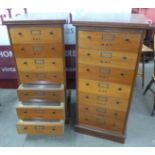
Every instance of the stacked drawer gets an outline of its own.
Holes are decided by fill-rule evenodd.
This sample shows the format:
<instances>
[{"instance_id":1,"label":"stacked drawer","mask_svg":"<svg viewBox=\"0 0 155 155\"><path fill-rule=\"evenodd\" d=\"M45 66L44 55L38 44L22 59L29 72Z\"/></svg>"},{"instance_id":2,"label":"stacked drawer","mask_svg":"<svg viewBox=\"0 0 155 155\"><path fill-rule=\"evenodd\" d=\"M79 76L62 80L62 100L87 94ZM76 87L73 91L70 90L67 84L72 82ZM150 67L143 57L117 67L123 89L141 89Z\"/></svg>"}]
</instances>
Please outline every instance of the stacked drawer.
<instances>
[{"instance_id":1,"label":"stacked drawer","mask_svg":"<svg viewBox=\"0 0 155 155\"><path fill-rule=\"evenodd\" d=\"M121 29L116 26L110 27L94 26L96 23L92 21L87 23L84 19L76 21L76 19L72 21L77 27L77 51L78 55L77 62L77 118L76 131L83 133L89 134L118 141L123 143L125 136L125 128L127 119L131 96L133 89L133 84L135 76L137 66L139 51L143 34L143 30L123 28ZM93 23L93 27L92 25L86 25L89 23Z\"/></svg>"},{"instance_id":2,"label":"stacked drawer","mask_svg":"<svg viewBox=\"0 0 155 155\"><path fill-rule=\"evenodd\" d=\"M63 135L64 131L65 109L65 75L64 52L63 29L63 25L66 21L64 20L58 22L59 23L51 21L45 22L47 21L41 21L37 22L35 21L31 24L29 20L27 24L27 22L17 21L12 25L11 23L7 22L9 33L17 68L20 85L17 91L18 98L20 102L16 109L19 120L17 124L17 129L18 133L25 134L38 134L59 135Z\"/></svg>"}]
</instances>

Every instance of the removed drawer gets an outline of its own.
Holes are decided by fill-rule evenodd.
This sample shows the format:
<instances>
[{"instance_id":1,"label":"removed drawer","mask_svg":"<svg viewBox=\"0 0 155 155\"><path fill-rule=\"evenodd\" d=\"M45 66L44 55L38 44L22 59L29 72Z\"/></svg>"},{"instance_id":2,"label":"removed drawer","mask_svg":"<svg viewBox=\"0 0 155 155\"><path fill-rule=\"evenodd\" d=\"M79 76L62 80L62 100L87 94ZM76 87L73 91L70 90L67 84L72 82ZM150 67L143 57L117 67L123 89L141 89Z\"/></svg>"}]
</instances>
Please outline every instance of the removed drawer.
<instances>
[{"instance_id":1,"label":"removed drawer","mask_svg":"<svg viewBox=\"0 0 155 155\"><path fill-rule=\"evenodd\" d=\"M52 121L48 122L44 121L36 121L38 120L32 121L27 121L19 120L19 121L16 126L17 128L17 132L20 134L25 134L42 135L51 135L60 136L64 134L64 122L63 120L57 121Z\"/></svg>"},{"instance_id":2,"label":"removed drawer","mask_svg":"<svg viewBox=\"0 0 155 155\"><path fill-rule=\"evenodd\" d=\"M64 85L62 84L21 84L18 89L17 92L19 100L23 102L28 101L35 101L37 100L46 101L63 102L64 100Z\"/></svg>"},{"instance_id":3,"label":"removed drawer","mask_svg":"<svg viewBox=\"0 0 155 155\"><path fill-rule=\"evenodd\" d=\"M19 77L20 81L20 83L31 84L36 83L40 84L38 83L64 83L64 73L62 72L18 72Z\"/></svg>"},{"instance_id":4,"label":"removed drawer","mask_svg":"<svg viewBox=\"0 0 155 155\"><path fill-rule=\"evenodd\" d=\"M63 102L59 103L45 102L22 102L24 103L20 103L16 108L17 114L19 118L24 119L38 119L36 118L51 120L49 119L60 120L64 119L64 104Z\"/></svg>"}]
</instances>

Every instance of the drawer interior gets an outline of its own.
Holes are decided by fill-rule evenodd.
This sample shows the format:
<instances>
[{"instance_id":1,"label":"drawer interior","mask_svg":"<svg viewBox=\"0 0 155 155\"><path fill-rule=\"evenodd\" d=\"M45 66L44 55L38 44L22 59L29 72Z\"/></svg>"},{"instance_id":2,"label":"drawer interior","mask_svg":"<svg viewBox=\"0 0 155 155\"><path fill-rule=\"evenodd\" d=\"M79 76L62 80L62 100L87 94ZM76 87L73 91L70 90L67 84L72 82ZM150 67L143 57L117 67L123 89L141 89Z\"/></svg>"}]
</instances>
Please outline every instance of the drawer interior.
<instances>
[{"instance_id":1,"label":"drawer interior","mask_svg":"<svg viewBox=\"0 0 155 155\"><path fill-rule=\"evenodd\" d=\"M61 84L21 84L19 88L22 89L59 89L63 87L63 85Z\"/></svg>"},{"instance_id":2,"label":"drawer interior","mask_svg":"<svg viewBox=\"0 0 155 155\"><path fill-rule=\"evenodd\" d=\"M63 103L61 102L51 102L47 101L43 102L37 101L33 101L35 102L22 102L18 105L21 106L47 106L52 107L63 106Z\"/></svg>"}]
</instances>

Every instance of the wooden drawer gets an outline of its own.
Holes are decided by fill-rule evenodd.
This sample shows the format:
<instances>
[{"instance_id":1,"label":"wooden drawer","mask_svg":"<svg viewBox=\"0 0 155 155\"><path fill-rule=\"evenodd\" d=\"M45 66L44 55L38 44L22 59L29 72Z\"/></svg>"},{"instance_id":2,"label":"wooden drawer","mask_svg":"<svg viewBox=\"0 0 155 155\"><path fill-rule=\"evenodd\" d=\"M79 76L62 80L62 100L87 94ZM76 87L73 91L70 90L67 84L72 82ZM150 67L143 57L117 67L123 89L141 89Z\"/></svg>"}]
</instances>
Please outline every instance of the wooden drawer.
<instances>
[{"instance_id":1,"label":"wooden drawer","mask_svg":"<svg viewBox=\"0 0 155 155\"><path fill-rule=\"evenodd\" d=\"M60 102L62 103L58 103L44 102L43 103L37 102L22 102L24 103L20 103L16 108L17 113L18 117L18 118L25 119L41 119L52 120L50 119L56 120L60 120L64 119L64 103Z\"/></svg>"},{"instance_id":2,"label":"wooden drawer","mask_svg":"<svg viewBox=\"0 0 155 155\"><path fill-rule=\"evenodd\" d=\"M64 56L64 46L63 48L62 44L17 44L13 45L13 50L16 58L51 58L49 57L54 58L63 58Z\"/></svg>"},{"instance_id":3,"label":"wooden drawer","mask_svg":"<svg viewBox=\"0 0 155 155\"><path fill-rule=\"evenodd\" d=\"M92 31L86 30L88 31L84 31L80 30L82 31L78 31L78 46L82 48L98 49L107 50L112 50L110 51L119 50L131 50L131 52L138 52L140 42L141 38L141 33L137 31L129 31L131 30L123 31L106 30L100 31Z\"/></svg>"},{"instance_id":4,"label":"wooden drawer","mask_svg":"<svg viewBox=\"0 0 155 155\"><path fill-rule=\"evenodd\" d=\"M60 102L64 101L64 85L62 84L21 84L18 89L17 92L18 97L20 101L24 102L29 101L41 100L50 101Z\"/></svg>"},{"instance_id":5,"label":"wooden drawer","mask_svg":"<svg viewBox=\"0 0 155 155\"><path fill-rule=\"evenodd\" d=\"M11 36L11 40L13 44L23 44L31 43L29 44L36 43L62 43L63 41L62 35L62 31L61 27L43 26L13 26L9 28L10 36Z\"/></svg>"},{"instance_id":6,"label":"wooden drawer","mask_svg":"<svg viewBox=\"0 0 155 155\"><path fill-rule=\"evenodd\" d=\"M78 106L78 110L81 111L79 112L84 114L82 115L88 114L90 115L101 116L113 119L120 120L124 121L126 117L126 114L127 108L126 111L122 110L117 110L112 107L108 107L108 108L101 106L97 105L93 105L81 103L79 101Z\"/></svg>"},{"instance_id":7,"label":"wooden drawer","mask_svg":"<svg viewBox=\"0 0 155 155\"><path fill-rule=\"evenodd\" d=\"M26 83L24 84L33 83L31 84L36 83L64 83L64 73L62 72L18 72L19 77L20 81L20 83Z\"/></svg>"},{"instance_id":8,"label":"wooden drawer","mask_svg":"<svg viewBox=\"0 0 155 155\"><path fill-rule=\"evenodd\" d=\"M20 134L32 134L37 135L37 134L41 135L39 134L48 135L54 135L59 136L64 134L64 121L61 120L61 121L41 122L43 121L24 121L20 120L17 124L16 127L17 125L17 132Z\"/></svg>"},{"instance_id":9,"label":"wooden drawer","mask_svg":"<svg viewBox=\"0 0 155 155\"><path fill-rule=\"evenodd\" d=\"M78 51L79 64L80 63L92 65L98 66L111 67L119 68L132 69L134 70L135 68L137 58L137 54L139 53L132 53L121 51L120 52L116 51L110 51L86 49L79 48Z\"/></svg>"},{"instance_id":10,"label":"wooden drawer","mask_svg":"<svg viewBox=\"0 0 155 155\"><path fill-rule=\"evenodd\" d=\"M124 84L129 85L133 84L132 83L132 82L134 75L134 71L132 70L127 69L106 67L102 66L98 67L91 65L87 65L79 63L78 66L78 76L83 79L87 79L101 81L107 81L111 82Z\"/></svg>"},{"instance_id":11,"label":"wooden drawer","mask_svg":"<svg viewBox=\"0 0 155 155\"><path fill-rule=\"evenodd\" d=\"M80 92L79 90L78 95L78 104L85 104L89 106L98 106L106 108L109 108L114 110L127 111L128 106L128 102L130 101L117 97L106 96L104 95L95 94Z\"/></svg>"},{"instance_id":12,"label":"wooden drawer","mask_svg":"<svg viewBox=\"0 0 155 155\"><path fill-rule=\"evenodd\" d=\"M130 96L131 86L129 86L121 84L109 83L111 82L98 81L82 79L79 79L78 82L78 91L81 91L82 92L95 94L111 96L112 97L116 97L125 99L129 99Z\"/></svg>"},{"instance_id":13,"label":"wooden drawer","mask_svg":"<svg viewBox=\"0 0 155 155\"><path fill-rule=\"evenodd\" d=\"M124 128L124 121L119 120L115 119L107 118L109 117L100 116L90 115L84 114L79 111L78 114L78 123L81 124L87 125L92 127L93 129L94 127L97 128L108 130L119 132L123 132Z\"/></svg>"},{"instance_id":14,"label":"wooden drawer","mask_svg":"<svg viewBox=\"0 0 155 155\"><path fill-rule=\"evenodd\" d=\"M18 71L29 72L34 72L36 71L41 72L48 71L46 72L51 71L49 72L53 71L62 72L63 70L63 59L57 58L52 58L54 59L48 58L37 58L39 59L35 58L36 59L30 58L25 59L23 58L17 58L16 61L17 66L18 70Z\"/></svg>"}]
</instances>

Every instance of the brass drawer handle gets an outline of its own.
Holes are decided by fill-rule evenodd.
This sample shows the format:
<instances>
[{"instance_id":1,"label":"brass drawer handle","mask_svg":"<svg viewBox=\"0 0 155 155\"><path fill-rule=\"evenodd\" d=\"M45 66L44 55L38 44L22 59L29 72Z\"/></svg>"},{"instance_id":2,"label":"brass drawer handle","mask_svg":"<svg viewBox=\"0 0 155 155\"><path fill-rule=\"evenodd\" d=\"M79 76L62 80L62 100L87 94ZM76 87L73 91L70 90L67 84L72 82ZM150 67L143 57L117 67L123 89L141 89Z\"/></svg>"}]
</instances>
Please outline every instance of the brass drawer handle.
<instances>
[{"instance_id":1,"label":"brass drawer handle","mask_svg":"<svg viewBox=\"0 0 155 155\"><path fill-rule=\"evenodd\" d=\"M54 112L53 110L52 114L56 114L55 110Z\"/></svg>"},{"instance_id":2,"label":"brass drawer handle","mask_svg":"<svg viewBox=\"0 0 155 155\"><path fill-rule=\"evenodd\" d=\"M88 121L88 118L83 119L86 121Z\"/></svg>"},{"instance_id":3,"label":"brass drawer handle","mask_svg":"<svg viewBox=\"0 0 155 155\"><path fill-rule=\"evenodd\" d=\"M51 50L55 50L54 46L53 48L52 46Z\"/></svg>"},{"instance_id":4,"label":"brass drawer handle","mask_svg":"<svg viewBox=\"0 0 155 155\"><path fill-rule=\"evenodd\" d=\"M86 82L86 86L89 86L91 84L87 83Z\"/></svg>"},{"instance_id":5,"label":"brass drawer handle","mask_svg":"<svg viewBox=\"0 0 155 155\"><path fill-rule=\"evenodd\" d=\"M54 75L52 76L55 78L58 76Z\"/></svg>"},{"instance_id":6,"label":"brass drawer handle","mask_svg":"<svg viewBox=\"0 0 155 155\"><path fill-rule=\"evenodd\" d=\"M87 56L91 56L91 54L89 53L87 53Z\"/></svg>"},{"instance_id":7,"label":"brass drawer handle","mask_svg":"<svg viewBox=\"0 0 155 155\"><path fill-rule=\"evenodd\" d=\"M23 130L27 130L28 128L27 127L23 127Z\"/></svg>"},{"instance_id":8,"label":"brass drawer handle","mask_svg":"<svg viewBox=\"0 0 155 155\"><path fill-rule=\"evenodd\" d=\"M124 73L120 73L121 76L124 76Z\"/></svg>"},{"instance_id":9,"label":"brass drawer handle","mask_svg":"<svg viewBox=\"0 0 155 155\"><path fill-rule=\"evenodd\" d=\"M86 99L89 99L89 96L85 96Z\"/></svg>"},{"instance_id":10,"label":"brass drawer handle","mask_svg":"<svg viewBox=\"0 0 155 155\"><path fill-rule=\"evenodd\" d=\"M26 114L29 112L25 111L22 113Z\"/></svg>"},{"instance_id":11,"label":"brass drawer handle","mask_svg":"<svg viewBox=\"0 0 155 155\"><path fill-rule=\"evenodd\" d=\"M30 76L28 74L24 76L28 78Z\"/></svg>"},{"instance_id":12,"label":"brass drawer handle","mask_svg":"<svg viewBox=\"0 0 155 155\"><path fill-rule=\"evenodd\" d=\"M24 49L22 46L21 51L25 51L25 47Z\"/></svg>"},{"instance_id":13,"label":"brass drawer handle","mask_svg":"<svg viewBox=\"0 0 155 155\"><path fill-rule=\"evenodd\" d=\"M85 70L88 72L90 72L90 69L88 68Z\"/></svg>"},{"instance_id":14,"label":"brass drawer handle","mask_svg":"<svg viewBox=\"0 0 155 155\"><path fill-rule=\"evenodd\" d=\"M52 131L55 131L57 129L53 128L52 127Z\"/></svg>"},{"instance_id":15,"label":"brass drawer handle","mask_svg":"<svg viewBox=\"0 0 155 155\"><path fill-rule=\"evenodd\" d=\"M131 40L128 38L123 39L127 42L129 42Z\"/></svg>"},{"instance_id":16,"label":"brass drawer handle","mask_svg":"<svg viewBox=\"0 0 155 155\"><path fill-rule=\"evenodd\" d=\"M118 113L116 112L115 111L114 116L118 116Z\"/></svg>"},{"instance_id":17,"label":"brass drawer handle","mask_svg":"<svg viewBox=\"0 0 155 155\"><path fill-rule=\"evenodd\" d=\"M25 61L22 63L25 64L25 65L29 63Z\"/></svg>"},{"instance_id":18,"label":"brass drawer handle","mask_svg":"<svg viewBox=\"0 0 155 155\"><path fill-rule=\"evenodd\" d=\"M21 36L23 34L20 32L18 32L18 35Z\"/></svg>"},{"instance_id":19,"label":"brass drawer handle","mask_svg":"<svg viewBox=\"0 0 155 155\"><path fill-rule=\"evenodd\" d=\"M90 36L86 36L88 37L86 38L91 40L93 38Z\"/></svg>"},{"instance_id":20,"label":"brass drawer handle","mask_svg":"<svg viewBox=\"0 0 155 155\"><path fill-rule=\"evenodd\" d=\"M120 88L118 88L119 91L123 91L122 90L121 86Z\"/></svg>"},{"instance_id":21,"label":"brass drawer handle","mask_svg":"<svg viewBox=\"0 0 155 155\"><path fill-rule=\"evenodd\" d=\"M56 62L52 62L52 64L56 64Z\"/></svg>"},{"instance_id":22,"label":"brass drawer handle","mask_svg":"<svg viewBox=\"0 0 155 155\"><path fill-rule=\"evenodd\" d=\"M90 109L87 107L84 109L88 111Z\"/></svg>"},{"instance_id":23,"label":"brass drawer handle","mask_svg":"<svg viewBox=\"0 0 155 155\"><path fill-rule=\"evenodd\" d=\"M116 104L120 104L120 101L116 101Z\"/></svg>"},{"instance_id":24,"label":"brass drawer handle","mask_svg":"<svg viewBox=\"0 0 155 155\"><path fill-rule=\"evenodd\" d=\"M123 56L122 58L123 60L127 60L129 58L127 56Z\"/></svg>"},{"instance_id":25,"label":"brass drawer handle","mask_svg":"<svg viewBox=\"0 0 155 155\"><path fill-rule=\"evenodd\" d=\"M55 35L54 34L52 31L48 33L51 35Z\"/></svg>"}]
</instances>

